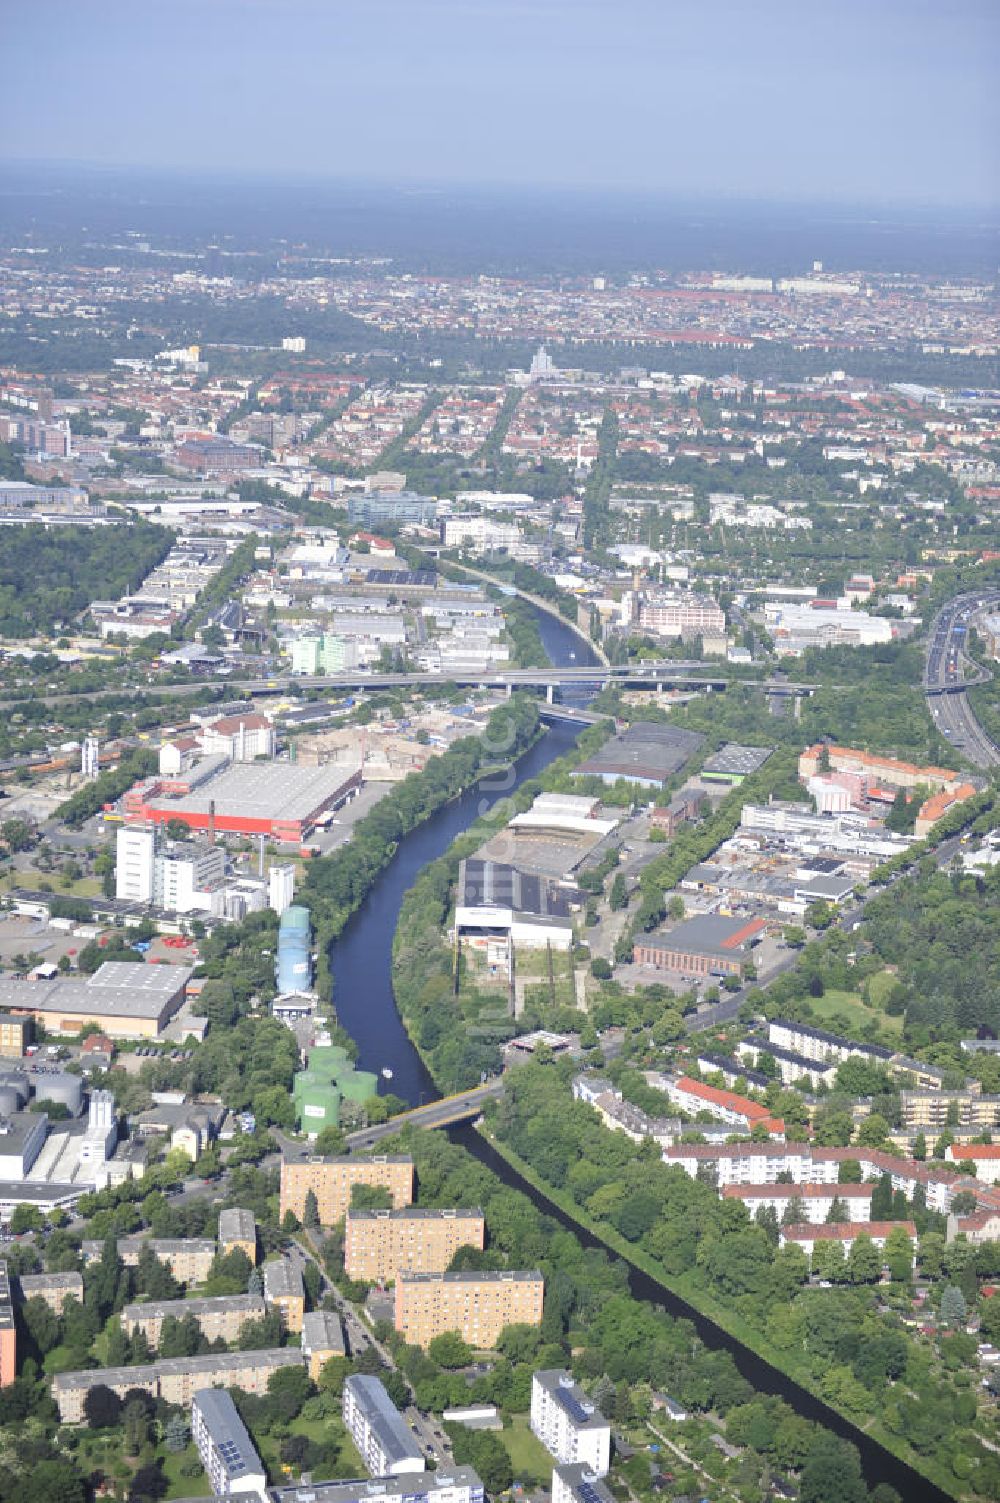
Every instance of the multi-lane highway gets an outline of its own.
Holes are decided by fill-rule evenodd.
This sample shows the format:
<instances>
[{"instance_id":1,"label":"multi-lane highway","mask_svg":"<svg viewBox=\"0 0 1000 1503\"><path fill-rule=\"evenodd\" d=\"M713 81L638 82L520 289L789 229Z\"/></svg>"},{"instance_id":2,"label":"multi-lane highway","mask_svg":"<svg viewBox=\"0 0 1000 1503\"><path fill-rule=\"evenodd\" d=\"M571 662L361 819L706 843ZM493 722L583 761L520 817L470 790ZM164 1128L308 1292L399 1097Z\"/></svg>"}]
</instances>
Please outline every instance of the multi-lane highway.
<instances>
[{"instance_id":1,"label":"multi-lane highway","mask_svg":"<svg viewBox=\"0 0 1000 1503\"><path fill-rule=\"evenodd\" d=\"M956 750L973 765L985 771L1000 764L1000 750L981 725L969 702L967 688L986 681L988 677L965 654L969 627L976 615L1000 604L1000 589L985 589L957 596L941 609L931 626L927 649L925 688L929 710L937 727Z\"/></svg>"}]
</instances>

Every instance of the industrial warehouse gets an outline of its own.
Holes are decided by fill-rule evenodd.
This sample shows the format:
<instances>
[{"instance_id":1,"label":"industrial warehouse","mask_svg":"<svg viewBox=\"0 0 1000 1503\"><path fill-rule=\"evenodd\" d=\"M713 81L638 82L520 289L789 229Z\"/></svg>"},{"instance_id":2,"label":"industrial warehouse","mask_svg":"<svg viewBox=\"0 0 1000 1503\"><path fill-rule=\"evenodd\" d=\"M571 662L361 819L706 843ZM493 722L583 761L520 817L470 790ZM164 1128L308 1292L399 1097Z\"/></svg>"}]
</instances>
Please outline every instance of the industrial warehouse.
<instances>
[{"instance_id":1,"label":"industrial warehouse","mask_svg":"<svg viewBox=\"0 0 1000 1503\"><path fill-rule=\"evenodd\" d=\"M157 966L108 961L86 979L21 980L0 976L0 1007L4 1012L32 1016L53 1033L78 1034L87 1023L93 1023L109 1038L135 1039L157 1037L183 1004L193 968L186 966Z\"/></svg>"},{"instance_id":2,"label":"industrial warehouse","mask_svg":"<svg viewBox=\"0 0 1000 1503\"><path fill-rule=\"evenodd\" d=\"M155 775L136 784L122 799L123 813L128 824L180 821L193 830L207 831L210 839L216 834L263 835L284 843L299 844L326 811L339 807L361 788L360 768L347 773L338 767L305 767L288 763L231 763L222 755L201 758L190 770L171 777Z\"/></svg>"}]
</instances>

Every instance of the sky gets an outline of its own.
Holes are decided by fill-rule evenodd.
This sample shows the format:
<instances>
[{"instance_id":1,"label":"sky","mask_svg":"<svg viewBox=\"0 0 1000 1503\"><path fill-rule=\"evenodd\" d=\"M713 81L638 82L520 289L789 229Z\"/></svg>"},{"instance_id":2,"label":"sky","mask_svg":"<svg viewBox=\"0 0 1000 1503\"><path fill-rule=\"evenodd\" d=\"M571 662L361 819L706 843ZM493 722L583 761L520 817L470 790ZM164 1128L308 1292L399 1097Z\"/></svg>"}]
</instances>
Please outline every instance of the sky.
<instances>
[{"instance_id":1,"label":"sky","mask_svg":"<svg viewBox=\"0 0 1000 1503\"><path fill-rule=\"evenodd\" d=\"M994 0L197 0L8 0L3 7L3 87L0 93L0 159L66 161L121 166L429 184L617 189L672 196L989 207L1000 205L1000 2Z\"/></svg>"}]
</instances>

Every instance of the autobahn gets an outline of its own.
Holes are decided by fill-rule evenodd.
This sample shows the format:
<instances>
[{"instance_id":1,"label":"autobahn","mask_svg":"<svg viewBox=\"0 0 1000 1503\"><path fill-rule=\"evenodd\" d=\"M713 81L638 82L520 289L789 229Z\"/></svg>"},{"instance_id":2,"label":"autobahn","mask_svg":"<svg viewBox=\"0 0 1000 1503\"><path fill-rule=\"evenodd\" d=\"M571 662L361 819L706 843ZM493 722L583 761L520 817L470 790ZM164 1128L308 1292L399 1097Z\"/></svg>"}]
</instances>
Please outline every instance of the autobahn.
<instances>
[{"instance_id":1,"label":"autobahn","mask_svg":"<svg viewBox=\"0 0 1000 1503\"><path fill-rule=\"evenodd\" d=\"M927 649L924 686L929 711L938 729L970 763L984 771L1000 765L1000 750L976 717L968 698L968 688L988 681L989 676L970 660L965 652L969 624L980 611L1000 604L1000 590L989 589L976 592L967 592L952 599L938 613L931 625Z\"/></svg>"}]
</instances>

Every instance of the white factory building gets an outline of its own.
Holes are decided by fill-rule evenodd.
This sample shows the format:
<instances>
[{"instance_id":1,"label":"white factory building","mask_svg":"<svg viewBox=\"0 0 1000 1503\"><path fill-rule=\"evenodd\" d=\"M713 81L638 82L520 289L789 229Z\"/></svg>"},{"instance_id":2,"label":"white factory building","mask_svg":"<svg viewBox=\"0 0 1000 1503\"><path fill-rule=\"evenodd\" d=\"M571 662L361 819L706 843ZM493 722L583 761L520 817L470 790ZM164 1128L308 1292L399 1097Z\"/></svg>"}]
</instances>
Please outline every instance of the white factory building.
<instances>
[{"instance_id":1,"label":"white factory building","mask_svg":"<svg viewBox=\"0 0 1000 1503\"><path fill-rule=\"evenodd\" d=\"M164 841L155 827L122 827L117 832L116 855L116 898L148 904L169 912L213 911L212 891L225 879L225 854L221 847L188 841L173 843Z\"/></svg>"}]
</instances>

